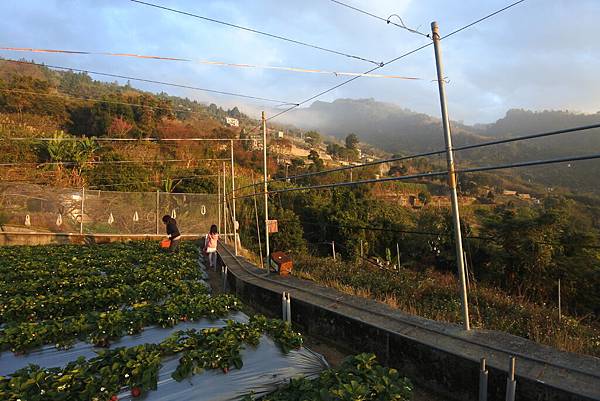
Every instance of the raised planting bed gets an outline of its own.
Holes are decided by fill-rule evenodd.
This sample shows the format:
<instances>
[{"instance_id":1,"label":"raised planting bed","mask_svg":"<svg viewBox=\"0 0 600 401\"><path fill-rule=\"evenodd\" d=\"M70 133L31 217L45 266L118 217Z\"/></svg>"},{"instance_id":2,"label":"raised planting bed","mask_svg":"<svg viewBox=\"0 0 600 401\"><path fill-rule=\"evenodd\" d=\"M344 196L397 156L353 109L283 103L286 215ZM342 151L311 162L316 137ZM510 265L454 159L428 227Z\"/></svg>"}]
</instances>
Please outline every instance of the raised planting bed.
<instances>
[{"instance_id":1,"label":"raised planting bed","mask_svg":"<svg viewBox=\"0 0 600 401\"><path fill-rule=\"evenodd\" d=\"M71 245L28 247L0 247L0 399L9 401L74 400L113 400L143 397L148 400L233 400L245 397L264 397L292 379L304 380L312 386L328 391L319 375L323 371L335 376L321 356L302 347L302 336L287 323L258 315L249 317L240 312L242 305L234 296L225 294L212 297L203 279L206 275L196 247L190 243L183 243L179 254L162 253L155 242L134 243L81 246ZM372 398L393 391L403 398L384 398L406 400L407 384L392 371L377 370L373 377L339 373L339 383L351 386L363 382ZM353 390L344 387L346 394L332 388L330 400L345 399ZM376 385L378 374L395 385L392 390ZM296 399L293 394L277 393L277 399ZM376 366L374 361L365 359L361 365Z\"/></svg>"}]
</instances>

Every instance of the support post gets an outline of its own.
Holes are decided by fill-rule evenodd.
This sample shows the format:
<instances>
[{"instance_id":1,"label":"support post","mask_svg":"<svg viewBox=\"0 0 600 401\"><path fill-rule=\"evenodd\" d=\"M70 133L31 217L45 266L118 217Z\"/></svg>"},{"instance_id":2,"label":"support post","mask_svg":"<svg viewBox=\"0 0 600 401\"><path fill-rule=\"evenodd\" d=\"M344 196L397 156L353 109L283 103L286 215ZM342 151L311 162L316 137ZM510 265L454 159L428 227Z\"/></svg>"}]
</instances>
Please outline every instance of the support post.
<instances>
[{"instance_id":1,"label":"support post","mask_svg":"<svg viewBox=\"0 0 600 401\"><path fill-rule=\"evenodd\" d=\"M261 268L262 268L266 267L264 265L261 236L259 220L258 213L258 209L256 195L257 195L255 182L254 175L254 171L252 171L252 180L254 196L253 196L255 215L256 219L257 237L258 241L260 258L261 262Z\"/></svg>"},{"instance_id":2,"label":"support post","mask_svg":"<svg viewBox=\"0 0 600 401\"><path fill-rule=\"evenodd\" d=\"M84 211L85 191L85 187L82 187L81 196L81 202L80 221L80 233L82 236L83 232L83 227Z\"/></svg>"},{"instance_id":3,"label":"support post","mask_svg":"<svg viewBox=\"0 0 600 401\"><path fill-rule=\"evenodd\" d=\"M157 190L156 193L156 203L155 207L156 219L156 233L158 236L159 232L159 224L160 218L159 213L160 203L159 205L160 199L160 190Z\"/></svg>"},{"instance_id":4,"label":"support post","mask_svg":"<svg viewBox=\"0 0 600 401\"><path fill-rule=\"evenodd\" d=\"M460 289L464 330L470 330L470 325L464 263L462 241L460 219L456 186L456 178L449 118L447 109L445 87L441 54L439 29L437 22L432 22L431 27L436 61L437 77L444 134L446 146L446 150L448 173L448 181L451 197L453 224L454 228L457 266L460 279Z\"/></svg>"},{"instance_id":5,"label":"support post","mask_svg":"<svg viewBox=\"0 0 600 401\"><path fill-rule=\"evenodd\" d=\"M226 244L227 242L227 217L226 196L226 166L224 161L222 166L223 174L223 187L222 185L223 191L223 220L224 238Z\"/></svg>"},{"instance_id":6,"label":"support post","mask_svg":"<svg viewBox=\"0 0 600 401\"><path fill-rule=\"evenodd\" d=\"M287 293L286 306L286 318L287 322L291 324L291 296L289 292Z\"/></svg>"},{"instance_id":7,"label":"support post","mask_svg":"<svg viewBox=\"0 0 600 401\"><path fill-rule=\"evenodd\" d=\"M561 280L559 277L558 282L558 321L560 322L562 318L562 314L561 297Z\"/></svg>"},{"instance_id":8,"label":"support post","mask_svg":"<svg viewBox=\"0 0 600 401\"><path fill-rule=\"evenodd\" d=\"M217 173L218 179L217 178L218 194L217 202L218 212L218 229L219 233L223 233L222 229L221 216L221 207L222 209L221 200L221 180L220 173L219 169L217 169Z\"/></svg>"},{"instance_id":9,"label":"support post","mask_svg":"<svg viewBox=\"0 0 600 401\"><path fill-rule=\"evenodd\" d=\"M262 115L263 141L263 170L264 174L263 179L264 203L265 219L265 235L266 257L267 275L270 271L270 254L269 231L269 225L268 202L268 186L267 181L268 177L267 144L267 128L265 114L263 110Z\"/></svg>"},{"instance_id":10,"label":"support post","mask_svg":"<svg viewBox=\"0 0 600 401\"><path fill-rule=\"evenodd\" d=\"M361 238L360 243L360 255L362 259L364 256L363 240Z\"/></svg>"},{"instance_id":11,"label":"support post","mask_svg":"<svg viewBox=\"0 0 600 401\"><path fill-rule=\"evenodd\" d=\"M509 367L509 374L507 380L506 392L506 396L505 401L515 401L516 388L515 371L515 365L516 359L514 356L510 358Z\"/></svg>"},{"instance_id":12,"label":"support post","mask_svg":"<svg viewBox=\"0 0 600 401\"><path fill-rule=\"evenodd\" d=\"M400 270L400 256L399 243L396 243L397 256L398 270Z\"/></svg>"},{"instance_id":13,"label":"support post","mask_svg":"<svg viewBox=\"0 0 600 401\"><path fill-rule=\"evenodd\" d=\"M287 321L287 301L286 292L283 292L282 295L282 319L283 321Z\"/></svg>"},{"instance_id":14,"label":"support post","mask_svg":"<svg viewBox=\"0 0 600 401\"><path fill-rule=\"evenodd\" d=\"M332 249L332 254L334 262L336 260L335 243L333 240L331 243Z\"/></svg>"},{"instance_id":15,"label":"support post","mask_svg":"<svg viewBox=\"0 0 600 401\"><path fill-rule=\"evenodd\" d=\"M488 372L486 368L486 359L481 357L480 366L479 389L479 394L478 401L487 401L488 385Z\"/></svg>"},{"instance_id":16,"label":"support post","mask_svg":"<svg viewBox=\"0 0 600 401\"><path fill-rule=\"evenodd\" d=\"M232 201L233 226L234 252L237 257L238 255L238 247L237 228L238 230L237 223L236 213L235 184L235 180L234 157L234 141L232 140L230 141L231 153L231 169Z\"/></svg>"}]
</instances>

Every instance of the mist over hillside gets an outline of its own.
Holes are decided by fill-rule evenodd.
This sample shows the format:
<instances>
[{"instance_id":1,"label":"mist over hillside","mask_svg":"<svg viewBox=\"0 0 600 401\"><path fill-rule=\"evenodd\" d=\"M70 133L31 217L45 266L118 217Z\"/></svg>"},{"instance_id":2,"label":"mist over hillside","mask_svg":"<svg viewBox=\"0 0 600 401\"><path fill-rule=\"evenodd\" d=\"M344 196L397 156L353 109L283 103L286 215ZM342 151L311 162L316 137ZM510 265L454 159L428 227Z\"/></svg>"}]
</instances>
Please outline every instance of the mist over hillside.
<instances>
[{"instance_id":1,"label":"mist over hillside","mask_svg":"<svg viewBox=\"0 0 600 401\"><path fill-rule=\"evenodd\" d=\"M369 99L338 99L330 103L319 101L315 102L308 108L296 110L286 115L286 122L307 129L312 129L341 138L351 133L357 134L362 141L376 146L391 153L408 154L443 149L444 143L440 118L412 111L396 105ZM520 136L542 132L600 123L600 112L593 114L583 114L566 111L544 111L538 112L516 109L512 109L502 118L491 124L471 126L452 121L454 145L485 142L493 139ZM483 165L596 153L600 153L600 129L589 130L463 152L456 156L465 163L472 165ZM600 161L586 161L515 170L522 177L550 186L564 186L577 191L600 191Z\"/></svg>"}]
</instances>

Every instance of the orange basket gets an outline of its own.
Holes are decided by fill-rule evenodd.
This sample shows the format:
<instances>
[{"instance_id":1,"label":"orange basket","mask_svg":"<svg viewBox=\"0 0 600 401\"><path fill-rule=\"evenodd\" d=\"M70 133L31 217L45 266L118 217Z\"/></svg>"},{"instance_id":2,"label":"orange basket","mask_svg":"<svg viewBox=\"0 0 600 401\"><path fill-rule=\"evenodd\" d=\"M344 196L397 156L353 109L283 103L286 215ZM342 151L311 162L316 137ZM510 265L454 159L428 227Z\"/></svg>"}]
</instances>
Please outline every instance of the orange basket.
<instances>
[{"instance_id":1,"label":"orange basket","mask_svg":"<svg viewBox=\"0 0 600 401\"><path fill-rule=\"evenodd\" d=\"M163 248L169 248L171 244L171 240L169 239L163 239L160 243L160 247Z\"/></svg>"}]
</instances>

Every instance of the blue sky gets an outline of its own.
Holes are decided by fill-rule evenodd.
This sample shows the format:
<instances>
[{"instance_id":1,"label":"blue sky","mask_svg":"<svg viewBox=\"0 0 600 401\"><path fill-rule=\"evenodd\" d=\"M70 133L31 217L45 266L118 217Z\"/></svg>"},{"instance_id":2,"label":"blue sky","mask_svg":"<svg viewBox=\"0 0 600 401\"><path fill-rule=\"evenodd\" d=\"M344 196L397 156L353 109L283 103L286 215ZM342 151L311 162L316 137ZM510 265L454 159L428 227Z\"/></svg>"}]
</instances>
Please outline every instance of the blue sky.
<instances>
[{"instance_id":1,"label":"blue sky","mask_svg":"<svg viewBox=\"0 0 600 401\"><path fill-rule=\"evenodd\" d=\"M487 123L502 117L508 108L523 108L535 110L560 109L591 113L600 112L600 78L600 47L596 40L596 18L600 13L600 0L528 0L508 11L443 41L445 74L450 81L447 90L451 118L469 123ZM336 71L363 72L374 66L366 62L331 54L123 0L5 0L0 3L0 12L4 17L0 29L0 46L120 52L265 65L312 68ZM279 1L267 0L224 1L149 0L155 3L304 41L378 61L386 61L425 43L427 39L340 6L328 0ZM347 79L333 75L305 74L259 69L238 69L192 63L91 56L35 54L0 51L1 57L34 59L39 62L165 81L298 102ZM381 69L380 73L419 77L419 81L361 78L320 98L325 101L341 98L372 98L436 116L439 112L433 53L430 47ZM442 35L508 4L506 0L344 0L350 4L386 18L391 14L399 14L408 25L429 33L431 21L438 20ZM258 101L249 101L191 91L133 82L134 86L215 103L228 107L236 105L252 114L271 105Z\"/></svg>"}]
</instances>

